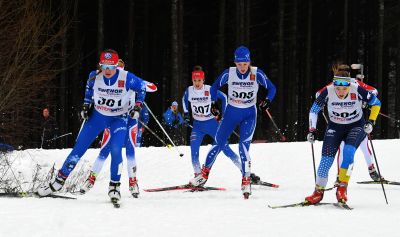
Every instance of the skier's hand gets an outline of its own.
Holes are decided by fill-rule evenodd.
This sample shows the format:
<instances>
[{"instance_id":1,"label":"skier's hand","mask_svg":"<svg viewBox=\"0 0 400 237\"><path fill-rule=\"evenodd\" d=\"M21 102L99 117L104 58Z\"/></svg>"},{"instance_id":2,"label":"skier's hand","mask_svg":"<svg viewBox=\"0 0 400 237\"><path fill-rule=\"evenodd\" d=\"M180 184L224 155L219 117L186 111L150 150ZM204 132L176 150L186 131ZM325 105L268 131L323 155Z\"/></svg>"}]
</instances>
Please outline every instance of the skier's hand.
<instances>
[{"instance_id":1,"label":"skier's hand","mask_svg":"<svg viewBox=\"0 0 400 237\"><path fill-rule=\"evenodd\" d=\"M364 109L368 109L372 107L366 102L362 102L362 108Z\"/></svg>"},{"instance_id":2,"label":"skier's hand","mask_svg":"<svg viewBox=\"0 0 400 237\"><path fill-rule=\"evenodd\" d=\"M211 105L211 111L212 115L214 115L216 117L220 115L220 111L217 104L214 102L212 102Z\"/></svg>"},{"instance_id":3,"label":"skier's hand","mask_svg":"<svg viewBox=\"0 0 400 237\"><path fill-rule=\"evenodd\" d=\"M370 120L366 122L364 126L364 131L368 134L370 134L373 130L373 128L374 122Z\"/></svg>"},{"instance_id":4,"label":"skier's hand","mask_svg":"<svg viewBox=\"0 0 400 237\"><path fill-rule=\"evenodd\" d=\"M130 117L133 119L138 119L140 115L141 107L141 103L139 102L137 102L133 108L129 113Z\"/></svg>"},{"instance_id":5,"label":"skier's hand","mask_svg":"<svg viewBox=\"0 0 400 237\"><path fill-rule=\"evenodd\" d=\"M311 143L314 143L315 141L316 130L315 128L311 128L310 127L309 132L307 136L307 141Z\"/></svg>"},{"instance_id":6,"label":"skier's hand","mask_svg":"<svg viewBox=\"0 0 400 237\"><path fill-rule=\"evenodd\" d=\"M269 109L271 103L269 99L268 98L264 100L262 100L259 104L259 106L260 110L265 111L263 110Z\"/></svg>"},{"instance_id":7,"label":"skier's hand","mask_svg":"<svg viewBox=\"0 0 400 237\"><path fill-rule=\"evenodd\" d=\"M184 120L186 124L189 124L190 122L190 117L189 113L184 113Z\"/></svg>"},{"instance_id":8,"label":"skier's hand","mask_svg":"<svg viewBox=\"0 0 400 237\"><path fill-rule=\"evenodd\" d=\"M81 112L80 114L83 120L84 118L84 120L88 119L89 115L89 104L84 104L83 103Z\"/></svg>"}]
</instances>

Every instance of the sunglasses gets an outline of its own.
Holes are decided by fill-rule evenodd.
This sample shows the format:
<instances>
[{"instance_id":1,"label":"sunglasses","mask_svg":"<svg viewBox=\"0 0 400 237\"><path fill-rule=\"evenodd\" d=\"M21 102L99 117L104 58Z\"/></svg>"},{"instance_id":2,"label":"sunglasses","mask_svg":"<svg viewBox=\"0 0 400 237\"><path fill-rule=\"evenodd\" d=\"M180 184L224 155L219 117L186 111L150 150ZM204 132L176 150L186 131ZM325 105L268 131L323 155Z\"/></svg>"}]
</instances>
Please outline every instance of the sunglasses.
<instances>
[{"instance_id":1,"label":"sunglasses","mask_svg":"<svg viewBox=\"0 0 400 237\"><path fill-rule=\"evenodd\" d=\"M350 81L346 79L336 78L334 78L333 83L334 86L350 86Z\"/></svg>"},{"instance_id":2,"label":"sunglasses","mask_svg":"<svg viewBox=\"0 0 400 237\"><path fill-rule=\"evenodd\" d=\"M103 64L99 64L102 70L106 70L107 69L111 70L116 69L118 65L116 64L117 65Z\"/></svg>"}]
</instances>

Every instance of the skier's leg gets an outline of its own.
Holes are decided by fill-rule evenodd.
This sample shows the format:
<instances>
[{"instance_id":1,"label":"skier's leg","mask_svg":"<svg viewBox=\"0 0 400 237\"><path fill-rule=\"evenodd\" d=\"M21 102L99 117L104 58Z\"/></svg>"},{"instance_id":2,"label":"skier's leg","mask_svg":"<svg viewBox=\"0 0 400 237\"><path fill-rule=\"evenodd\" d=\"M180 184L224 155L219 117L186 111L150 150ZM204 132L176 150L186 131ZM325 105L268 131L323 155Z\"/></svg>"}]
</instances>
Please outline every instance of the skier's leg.
<instances>
[{"instance_id":1,"label":"skier's leg","mask_svg":"<svg viewBox=\"0 0 400 237\"><path fill-rule=\"evenodd\" d=\"M246 108L248 115L240 124L240 130L239 149L239 153L241 161L242 167L242 176L245 177L250 177L251 169L251 158L249 154L249 150L253 135L255 130L257 114L256 108L255 106L247 109Z\"/></svg>"},{"instance_id":2,"label":"skier's leg","mask_svg":"<svg viewBox=\"0 0 400 237\"><path fill-rule=\"evenodd\" d=\"M371 167L369 166L373 165L373 156L371 150L369 148L368 140L368 136L365 136L364 140L361 143L359 147L361 150L364 156L367 166L367 167Z\"/></svg>"},{"instance_id":3,"label":"skier's leg","mask_svg":"<svg viewBox=\"0 0 400 237\"><path fill-rule=\"evenodd\" d=\"M76 165L95 139L102 130L107 127L107 124L110 118L106 116L102 115L96 111L93 111L92 116L91 115L84 125L78 137L73 149L64 162L62 167L60 171L63 176L68 177Z\"/></svg>"},{"instance_id":4,"label":"skier's leg","mask_svg":"<svg viewBox=\"0 0 400 237\"><path fill-rule=\"evenodd\" d=\"M339 176L339 181L342 182L348 183L353 169L354 160L354 156L357 149L360 144L364 139L366 135L361 125L356 127L353 127L348 133L345 139L345 143L343 151L343 161L340 167Z\"/></svg>"},{"instance_id":5,"label":"skier's leg","mask_svg":"<svg viewBox=\"0 0 400 237\"><path fill-rule=\"evenodd\" d=\"M201 172L201 168L199 160L199 150L203 139L205 134L197 128L198 125L194 123L194 124L190 137L190 144L191 152L192 164L195 176Z\"/></svg>"},{"instance_id":6,"label":"skier's leg","mask_svg":"<svg viewBox=\"0 0 400 237\"><path fill-rule=\"evenodd\" d=\"M328 174L331 167L335 159L334 158L337 151L343 138L343 129L331 127L333 128L328 127L325 133L322 149L322 154L320 163L318 168L317 175L316 184L320 187L325 188L327 184L328 180Z\"/></svg>"},{"instance_id":7,"label":"skier's leg","mask_svg":"<svg viewBox=\"0 0 400 237\"><path fill-rule=\"evenodd\" d=\"M127 168L129 180L129 189L133 197L137 198L139 194L139 190L138 181L136 175L137 165L136 167L135 150L135 142L137 142L136 137L137 139L137 130L138 126L136 120L129 118L128 125L128 132L126 140L126 150L127 164Z\"/></svg>"},{"instance_id":8,"label":"skier's leg","mask_svg":"<svg viewBox=\"0 0 400 237\"><path fill-rule=\"evenodd\" d=\"M110 131L112 135L111 138L111 164L110 168L111 176L111 182L115 183L120 181L122 168L122 148L126 140L127 124L127 118L125 117L115 117L110 125Z\"/></svg>"}]
</instances>

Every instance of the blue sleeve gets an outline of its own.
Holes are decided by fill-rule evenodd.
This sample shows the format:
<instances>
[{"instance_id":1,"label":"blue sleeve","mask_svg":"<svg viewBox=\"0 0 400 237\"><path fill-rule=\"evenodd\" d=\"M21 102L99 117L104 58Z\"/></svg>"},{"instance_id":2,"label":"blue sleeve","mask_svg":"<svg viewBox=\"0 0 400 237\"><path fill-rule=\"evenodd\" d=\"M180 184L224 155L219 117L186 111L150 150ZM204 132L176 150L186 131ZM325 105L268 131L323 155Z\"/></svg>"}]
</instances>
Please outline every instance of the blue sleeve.
<instances>
[{"instance_id":1,"label":"blue sleeve","mask_svg":"<svg viewBox=\"0 0 400 237\"><path fill-rule=\"evenodd\" d=\"M172 114L172 110L168 109L163 115L164 121L167 125L171 125L173 124L174 116Z\"/></svg>"},{"instance_id":2,"label":"blue sleeve","mask_svg":"<svg viewBox=\"0 0 400 237\"><path fill-rule=\"evenodd\" d=\"M326 88L325 88L316 99L313 104L310 110L310 113L318 114L322 109L325 105L327 98L328 92Z\"/></svg>"},{"instance_id":3,"label":"blue sleeve","mask_svg":"<svg viewBox=\"0 0 400 237\"><path fill-rule=\"evenodd\" d=\"M146 106L144 106L141 111L140 115L140 119L143 123L147 125L149 121L150 118L149 113Z\"/></svg>"},{"instance_id":4,"label":"blue sleeve","mask_svg":"<svg viewBox=\"0 0 400 237\"><path fill-rule=\"evenodd\" d=\"M276 94L276 88L274 84L272 83L261 69L257 69L257 80L258 84L262 86L268 90L268 93L266 99L268 99L272 102Z\"/></svg>"},{"instance_id":5,"label":"blue sleeve","mask_svg":"<svg viewBox=\"0 0 400 237\"><path fill-rule=\"evenodd\" d=\"M130 72L128 72L127 77L127 83L126 88L134 90L136 93L136 101L142 103L144 101L146 93L146 82L142 79Z\"/></svg>"},{"instance_id":6,"label":"blue sleeve","mask_svg":"<svg viewBox=\"0 0 400 237\"><path fill-rule=\"evenodd\" d=\"M221 111L223 115L225 112L225 111L227 104L227 96L222 92L218 90L217 93L217 99L219 99L221 101L222 105L221 107L222 111Z\"/></svg>"},{"instance_id":7,"label":"blue sleeve","mask_svg":"<svg viewBox=\"0 0 400 237\"><path fill-rule=\"evenodd\" d=\"M84 104L89 104L93 103L93 88L95 80L95 78L93 79L89 79L91 78L95 76L96 76L96 71L92 71L89 75L87 82L85 91Z\"/></svg>"},{"instance_id":8,"label":"blue sleeve","mask_svg":"<svg viewBox=\"0 0 400 237\"><path fill-rule=\"evenodd\" d=\"M188 99L188 89L186 89L183 97L182 98L182 105L183 107L184 113L188 113L189 110L188 109L189 102Z\"/></svg>"},{"instance_id":9,"label":"blue sleeve","mask_svg":"<svg viewBox=\"0 0 400 237\"><path fill-rule=\"evenodd\" d=\"M372 106L377 105L377 106L381 106L381 103L379 99L371 92L365 89L360 86L358 86L357 91L361 97L361 101L362 100L368 103L368 105Z\"/></svg>"},{"instance_id":10,"label":"blue sleeve","mask_svg":"<svg viewBox=\"0 0 400 237\"><path fill-rule=\"evenodd\" d=\"M177 116L179 121L179 125L183 124L184 121L182 116L181 113L178 112Z\"/></svg>"},{"instance_id":11,"label":"blue sleeve","mask_svg":"<svg viewBox=\"0 0 400 237\"><path fill-rule=\"evenodd\" d=\"M211 87L210 91L211 95L211 100L212 102L216 101L217 96L217 92L223 85L227 84L229 76L229 69L227 69L221 74L220 74L216 81L215 81Z\"/></svg>"}]
</instances>

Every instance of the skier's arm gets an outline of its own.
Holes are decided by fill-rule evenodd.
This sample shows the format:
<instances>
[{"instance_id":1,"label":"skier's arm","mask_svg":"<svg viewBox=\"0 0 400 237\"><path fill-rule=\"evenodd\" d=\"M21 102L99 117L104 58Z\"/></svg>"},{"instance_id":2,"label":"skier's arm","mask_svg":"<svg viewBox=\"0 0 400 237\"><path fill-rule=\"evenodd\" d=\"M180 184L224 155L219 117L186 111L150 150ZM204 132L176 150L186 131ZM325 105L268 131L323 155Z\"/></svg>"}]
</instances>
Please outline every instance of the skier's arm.
<instances>
[{"instance_id":1,"label":"skier's arm","mask_svg":"<svg viewBox=\"0 0 400 237\"><path fill-rule=\"evenodd\" d=\"M95 80L91 79L89 79L96 75L96 71L92 71L89 75L87 82L85 91L84 104L90 105L93 101L93 88Z\"/></svg>"},{"instance_id":2,"label":"skier's arm","mask_svg":"<svg viewBox=\"0 0 400 237\"><path fill-rule=\"evenodd\" d=\"M165 123L171 125L173 123L174 117L172 114L172 110L168 109L167 110L163 115Z\"/></svg>"},{"instance_id":3,"label":"skier's arm","mask_svg":"<svg viewBox=\"0 0 400 237\"><path fill-rule=\"evenodd\" d=\"M189 101L188 100L188 89L186 89L184 94L182 98L182 105L184 113L188 113L188 105Z\"/></svg>"},{"instance_id":4,"label":"skier's arm","mask_svg":"<svg viewBox=\"0 0 400 237\"><path fill-rule=\"evenodd\" d=\"M269 91L268 92L266 99L268 99L271 103L274 98L276 94L276 88L274 84L272 83L261 69L257 69L257 83L262 86Z\"/></svg>"},{"instance_id":5,"label":"skier's arm","mask_svg":"<svg viewBox=\"0 0 400 237\"><path fill-rule=\"evenodd\" d=\"M371 111L369 116L369 120L374 121L376 120L380 110L381 104L380 100L375 96L372 92L368 91L360 86L358 86L357 90L362 100L368 103L368 104L371 108L370 109Z\"/></svg>"},{"instance_id":6,"label":"skier's arm","mask_svg":"<svg viewBox=\"0 0 400 237\"><path fill-rule=\"evenodd\" d=\"M363 88L370 92L376 96L378 95L378 93L377 89L367 84L357 80L358 85Z\"/></svg>"},{"instance_id":7,"label":"skier's arm","mask_svg":"<svg viewBox=\"0 0 400 237\"><path fill-rule=\"evenodd\" d=\"M218 90L217 93L217 99L221 101L221 108L222 116L225 112L225 111L227 103L227 96L222 92Z\"/></svg>"},{"instance_id":8,"label":"skier's arm","mask_svg":"<svg viewBox=\"0 0 400 237\"><path fill-rule=\"evenodd\" d=\"M210 91L211 95L211 101L214 102L216 101L217 97L217 92L219 89L221 87L227 83L228 82L229 74L229 69L227 69L221 74L220 74L216 81L215 81L211 87Z\"/></svg>"},{"instance_id":9,"label":"skier's arm","mask_svg":"<svg viewBox=\"0 0 400 237\"><path fill-rule=\"evenodd\" d=\"M317 97L312 106L309 113L309 130L315 130L316 128L318 118L318 114L324 106L326 102L328 93L326 87L325 89L321 91L320 95Z\"/></svg>"},{"instance_id":10,"label":"skier's arm","mask_svg":"<svg viewBox=\"0 0 400 237\"><path fill-rule=\"evenodd\" d=\"M126 88L129 89L136 91L136 103L143 103L146 93L146 85L147 85L146 81L143 80L132 73L130 72L128 72L127 77L127 83Z\"/></svg>"}]
</instances>

